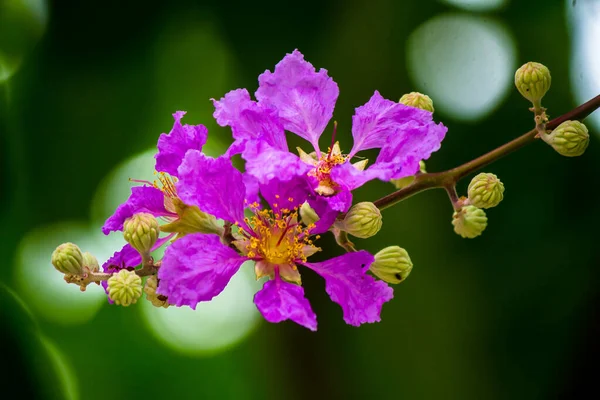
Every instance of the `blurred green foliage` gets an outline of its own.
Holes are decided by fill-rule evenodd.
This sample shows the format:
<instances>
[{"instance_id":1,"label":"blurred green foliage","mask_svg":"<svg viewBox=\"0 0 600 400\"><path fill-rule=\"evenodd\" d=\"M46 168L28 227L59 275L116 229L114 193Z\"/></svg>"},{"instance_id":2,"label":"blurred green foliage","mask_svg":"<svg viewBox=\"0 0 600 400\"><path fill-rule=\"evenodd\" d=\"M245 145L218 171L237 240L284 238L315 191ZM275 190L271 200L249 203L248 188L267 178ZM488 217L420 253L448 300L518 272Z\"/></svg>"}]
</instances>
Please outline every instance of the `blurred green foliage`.
<instances>
[{"instance_id":1,"label":"blurred green foliage","mask_svg":"<svg viewBox=\"0 0 600 400\"><path fill-rule=\"evenodd\" d=\"M89 220L92 198L102 180L118 163L155 145L159 134L170 130L172 111L187 110L187 123L205 123L215 142L228 142L231 133L215 124L210 100L240 86L255 91L258 75L296 47L317 67L325 67L341 88L335 114L344 149L349 148L353 109L367 101L375 88L393 100L421 85L408 79L406 38L422 23L446 11L468 15L484 24L489 19L500 21L512 35L518 64L534 59L551 67L553 86L543 102L553 117L576 106L568 73L571 44L564 12L568 1L510 1L501 9L480 14L435 1L350 0L346 1L262 2L99 2L0 0L0 65L10 66L11 77L0 83L0 166L3 181L0 200L0 249L5 261L1 264L0 325L3 367L12 371L1 379L4 392L14 392L20 398L70 398L93 399L164 398L301 399L308 398L505 399L568 398L586 385L586 370L593 370L593 332L598 332L598 316L592 312L600 300L597 245L600 205L593 188L600 173L597 128L586 155L573 160L561 157L539 142L485 169L498 175L507 187L502 205L488 212L489 226L481 238L464 241L451 230L451 207L443 191L424 192L385 212L383 228L377 236L356 244L371 251L396 244L408 249L415 266L408 281L396 287L394 300L384 306L381 323L355 328L343 324L339 307L327 298L322 280L310 272L303 273L304 286L319 320L319 332L312 333L291 323L263 324L239 344L211 355L180 354L166 347L147 331L138 309L104 305L90 322L67 326L27 311L27 301L7 288L17 286L16 250L24 235L38 227L67 220ZM475 122L437 111L435 117L450 128L441 150L427 162L427 171L438 171L455 166L513 138L532 127L528 104L511 88L508 96L488 116ZM356 191L355 201L372 200L392 191L392 185L375 181ZM322 241L326 257L341 252L329 236ZM47 6L47 22L31 9L33 4ZM303 143L297 138L290 138L290 149ZM468 180L458 190L465 195Z\"/></svg>"}]
</instances>

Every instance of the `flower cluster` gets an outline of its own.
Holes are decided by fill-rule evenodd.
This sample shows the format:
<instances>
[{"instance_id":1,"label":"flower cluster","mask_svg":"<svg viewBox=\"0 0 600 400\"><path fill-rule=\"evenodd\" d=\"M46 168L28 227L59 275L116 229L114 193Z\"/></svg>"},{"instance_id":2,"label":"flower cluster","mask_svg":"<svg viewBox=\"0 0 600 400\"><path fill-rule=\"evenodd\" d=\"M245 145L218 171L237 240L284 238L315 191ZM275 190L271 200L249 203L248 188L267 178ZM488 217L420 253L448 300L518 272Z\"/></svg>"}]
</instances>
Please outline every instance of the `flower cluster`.
<instances>
[{"instance_id":1,"label":"flower cluster","mask_svg":"<svg viewBox=\"0 0 600 400\"><path fill-rule=\"evenodd\" d=\"M123 231L128 243L101 267L103 272L112 275L104 284L111 300L128 306L132 301L123 301L140 296L142 283L132 278L124 279L119 272L132 271L142 262L156 272L150 283L153 304L196 307L199 302L209 301L223 291L233 275L249 260L253 263L257 279L268 278L253 300L267 321L278 322L288 319L316 331L317 321L301 285L301 268L311 269L324 278L327 294L342 307L344 321L355 326L380 320L382 305L393 297L393 290L385 281L377 279L369 272L376 258L364 250L351 252L323 261L308 261L318 251L319 235L329 231L339 234L341 228L361 238L360 230L338 219L352 207L352 191L372 179L390 181L412 176L419 170L419 163L439 148L447 130L443 125L434 123L430 111L385 99L377 92L363 105L357 108L352 121L353 145L346 154L335 138L337 123L333 123L328 149L322 151L319 142L332 118L339 91L338 86L324 69L317 71L297 50L285 56L272 71L261 73L255 101L245 89L234 90L214 102L214 117L219 125L231 128L234 142L222 156L214 159L201 152L209 134L203 125L182 125L183 111L175 113L173 130L159 137L156 158L157 181L153 182L138 181L129 198L104 224L102 232ZM297 155L289 151L285 131L295 134L308 141L309 152L298 148ZM376 161L369 166L367 160L356 156L367 149L381 149ZM150 256L151 251L168 243L163 259L155 263ZM230 159L239 153L245 161L245 172L236 169ZM362 214L347 220L365 224ZM377 231L381 225L380 211L373 207L378 223ZM398 273L405 271L406 263L398 262ZM156 218L166 222L157 226ZM158 237L157 228L164 236Z\"/></svg>"},{"instance_id":2,"label":"flower cluster","mask_svg":"<svg viewBox=\"0 0 600 400\"><path fill-rule=\"evenodd\" d=\"M414 92L402 97L399 102L387 100L376 91L365 104L355 109L351 130L354 143L346 148L336 140L337 122L330 124L339 92L338 86L323 68L318 71L296 50L259 76L254 100L246 89L233 90L214 102L216 123L231 130L234 142L223 155L213 158L201 152L209 133L203 125L182 125L183 111L175 112L172 131L159 137L156 157L156 182L138 181L127 201L118 207L102 228L104 234L121 230L127 243L99 268L97 261L70 242L57 248L51 260L69 283L77 283L83 291L90 282L102 282L110 301L125 307L135 303L143 294L155 307L186 306L193 308L218 296L244 264L253 265L257 279L266 278L264 286L254 297L256 307L268 322L290 320L311 330L317 330L317 318L303 292L301 269L311 269L325 280L325 288L332 301L341 305L344 321L353 326L379 321L383 305L394 297L391 285L405 281L414 266L407 252L397 245L388 246L374 255L356 248L347 235L364 239L375 235L382 227L382 217L377 204L365 201L353 205L352 191L373 179L390 182L400 190L394 194L397 198L432 187L446 188L455 210L452 223L457 234L469 239L481 235L488 222L483 208L495 207L503 199L504 185L494 174L479 173L469 185L468 198L457 198L455 184L463 170L474 170L471 165L437 174L427 174L423 161L439 149L447 128L433 121L433 103L429 97ZM563 155L581 155L589 141L586 127L570 120L551 133L546 132L547 119L540 102L551 80L537 64L522 67L515 77L517 87L533 101L537 135ZM330 232L346 253L326 260L315 260L321 235ZM286 131L307 140L308 152L298 147L297 154L289 151ZM358 153L379 148L378 156L372 164ZM243 172L235 167L231 159L238 154L246 162ZM320 140L328 126L332 126L327 148L320 146ZM163 260L154 261L152 252L166 244ZM387 206L394 204L393 196L387 196Z\"/></svg>"}]
</instances>

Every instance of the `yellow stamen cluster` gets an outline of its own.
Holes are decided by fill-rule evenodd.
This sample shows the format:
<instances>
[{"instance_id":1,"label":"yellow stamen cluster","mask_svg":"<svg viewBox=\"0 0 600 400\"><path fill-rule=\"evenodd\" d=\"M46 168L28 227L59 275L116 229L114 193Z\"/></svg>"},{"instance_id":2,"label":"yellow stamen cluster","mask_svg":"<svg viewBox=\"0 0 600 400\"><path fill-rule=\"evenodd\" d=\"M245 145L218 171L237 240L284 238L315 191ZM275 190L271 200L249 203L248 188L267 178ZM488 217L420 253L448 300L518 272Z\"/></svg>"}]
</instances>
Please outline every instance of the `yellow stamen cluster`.
<instances>
[{"instance_id":1,"label":"yellow stamen cluster","mask_svg":"<svg viewBox=\"0 0 600 400\"><path fill-rule=\"evenodd\" d=\"M336 143L333 148L328 148L327 154L322 154L320 159L315 164L315 168L308 174L315 177L319 181L319 185L316 190L319 194L326 195L331 195L335 193L339 186L332 179L330 175L333 168L337 165L343 164L346 160L347 157L342 154L338 143Z\"/></svg>"},{"instance_id":2,"label":"yellow stamen cluster","mask_svg":"<svg viewBox=\"0 0 600 400\"><path fill-rule=\"evenodd\" d=\"M273 265L292 265L296 262L305 262L307 257L318 250L311 239L310 232L315 225L305 227L298 222L298 208L291 209L279 208L276 204L272 204L275 210L258 210L258 203L249 204L250 209L256 214L250 218L245 218L245 223L253 232L246 232L241 226L238 231L244 238L241 242L240 250L248 257L258 260L262 260Z\"/></svg>"},{"instance_id":3,"label":"yellow stamen cluster","mask_svg":"<svg viewBox=\"0 0 600 400\"><path fill-rule=\"evenodd\" d=\"M158 172L157 175L158 181L154 181L153 184L154 187L162 191L165 195L165 197L173 198L177 198L177 192L175 186L177 182L177 178L173 177L166 173L162 172Z\"/></svg>"}]
</instances>

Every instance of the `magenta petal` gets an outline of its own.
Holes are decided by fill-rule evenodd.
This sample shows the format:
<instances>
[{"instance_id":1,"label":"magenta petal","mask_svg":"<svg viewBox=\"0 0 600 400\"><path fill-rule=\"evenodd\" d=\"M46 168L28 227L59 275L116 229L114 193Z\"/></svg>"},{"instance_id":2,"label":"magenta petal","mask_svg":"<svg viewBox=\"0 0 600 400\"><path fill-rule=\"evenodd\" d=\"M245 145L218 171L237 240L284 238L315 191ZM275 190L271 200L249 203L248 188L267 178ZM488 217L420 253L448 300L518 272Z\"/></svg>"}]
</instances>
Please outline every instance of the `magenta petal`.
<instances>
[{"instance_id":1,"label":"magenta petal","mask_svg":"<svg viewBox=\"0 0 600 400\"><path fill-rule=\"evenodd\" d=\"M224 156L216 158L209 157L196 150L189 150L178 170L180 180L176 186L179 197L185 204L198 206L202 211L213 215L218 218L234 223L243 221L244 200L246 191L241 173L231 164L231 160Z\"/></svg>"},{"instance_id":2,"label":"magenta petal","mask_svg":"<svg viewBox=\"0 0 600 400\"><path fill-rule=\"evenodd\" d=\"M287 181L282 181L278 179L274 179L260 186L260 191L264 199L275 209L279 209L283 208L292 209L301 205L308 199L312 192L312 191L307 180L304 176L297 176Z\"/></svg>"},{"instance_id":3,"label":"magenta petal","mask_svg":"<svg viewBox=\"0 0 600 400\"><path fill-rule=\"evenodd\" d=\"M288 150L284 129L280 122L276 110L261 105L251 100L249 93L246 89L238 89L227 93L220 101L212 100L216 110L213 115L220 126L231 126L234 139L236 140L228 152L229 155L237 154L243 150L245 142L258 139L266 141L270 145L275 148L284 151Z\"/></svg>"},{"instance_id":4,"label":"magenta petal","mask_svg":"<svg viewBox=\"0 0 600 400\"><path fill-rule=\"evenodd\" d=\"M107 219L101 231L107 236L111 231L118 231L122 230L124 221L136 213L144 212L152 214L156 217L174 215L166 210L164 206L164 195L162 191L152 186L136 186L131 188L131 194L127 201L118 207L113 215Z\"/></svg>"},{"instance_id":5,"label":"magenta petal","mask_svg":"<svg viewBox=\"0 0 600 400\"><path fill-rule=\"evenodd\" d=\"M354 156L357 152L373 148L382 148L387 142L388 135L395 134L405 124L412 121L416 121L424 124L432 121L432 114L430 112L385 99L377 91L375 93L367 103L360 107L356 108L355 113L352 119L352 132L354 140L354 145L349 156Z\"/></svg>"},{"instance_id":6,"label":"magenta petal","mask_svg":"<svg viewBox=\"0 0 600 400\"><path fill-rule=\"evenodd\" d=\"M306 175L312 167L304 162L296 155L287 151L282 151L274 148L263 141L255 141L247 143L246 150L242 155L246 161L246 172L256 177L261 184L265 184L274 179L282 181L287 181L295 177Z\"/></svg>"},{"instance_id":7,"label":"magenta petal","mask_svg":"<svg viewBox=\"0 0 600 400\"><path fill-rule=\"evenodd\" d=\"M296 49L292 54L288 54L277 64L273 73L267 70L259 76L259 88L256 93L257 100L262 104L276 108L283 123L284 128L302 137L310 142L318 153L318 140L332 116L334 108L339 92L337 84L327 75L327 71L322 69L317 72L311 64L304 60L304 56Z\"/></svg>"},{"instance_id":8,"label":"magenta petal","mask_svg":"<svg viewBox=\"0 0 600 400\"><path fill-rule=\"evenodd\" d=\"M443 124L436 124L432 122L424 124L414 121L404 125L398 132L390 136L387 143L382 149L376 161L370 168L389 169L393 170L391 178L396 179L412 175L419 169L419 161L428 159L432 153L436 151L441 147L441 143L445 136L447 129Z\"/></svg>"},{"instance_id":9,"label":"magenta petal","mask_svg":"<svg viewBox=\"0 0 600 400\"><path fill-rule=\"evenodd\" d=\"M327 232L341 212L346 212L352 204L352 195L350 191L346 190L343 190L332 197L318 196L308 201L310 206L311 206L319 217L319 220L316 222L315 227L311 232L313 234L317 234Z\"/></svg>"},{"instance_id":10,"label":"magenta petal","mask_svg":"<svg viewBox=\"0 0 600 400\"><path fill-rule=\"evenodd\" d=\"M239 269L242 263L247 260L229 247L221 243L219 236L199 233L186 236L175 241L168 247L162 260L162 264L158 272L158 277L160 281L158 292L168 297L169 303L178 306L187 305L194 309L198 302L210 300L222 292L232 277Z\"/></svg>"},{"instance_id":11,"label":"magenta petal","mask_svg":"<svg viewBox=\"0 0 600 400\"><path fill-rule=\"evenodd\" d=\"M259 190L260 186L257 178L247 173L243 173L243 180L246 190L245 194L245 198L248 204L256 203L260 203Z\"/></svg>"},{"instance_id":12,"label":"magenta petal","mask_svg":"<svg viewBox=\"0 0 600 400\"><path fill-rule=\"evenodd\" d=\"M102 266L102 270L105 272L113 272L130 267L136 267L142 263L142 259L138 251L133 248L128 243L122 249L114 253L112 257L107 260Z\"/></svg>"},{"instance_id":13,"label":"magenta petal","mask_svg":"<svg viewBox=\"0 0 600 400\"><path fill-rule=\"evenodd\" d=\"M334 181L339 185L349 191L353 190L361 186L368 181L378 178L384 181L389 181L397 172L401 171L402 167L400 164L384 163L375 164L364 170L358 170L351 164L349 162L336 166L332 169L331 176ZM406 175L406 176L414 174L416 172L416 168L411 174ZM418 165L419 160L417 160L417 169Z\"/></svg>"},{"instance_id":14,"label":"magenta petal","mask_svg":"<svg viewBox=\"0 0 600 400\"><path fill-rule=\"evenodd\" d=\"M254 297L254 302L259 310L266 320L272 323L278 323L285 320L291 320L313 331L317 330L317 323L316 316L311 307L309 302L304 296L304 290L301 286L286 282L276 275L275 279L265 282L263 289L256 293Z\"/></svg>"},{"instance_id":15,"label":"magenta petal","mask_svg":"<svg viewBox=\"0 0 600 400\"><path fill-rule=\"evenodd\" d=\"M364 323L380 322L380 315L383 304L393 298L393 290L384 281L377 281L371 276L366 273L374 259L366 250L342 255L319 263L309 263L303 264L315 271L325 279L327 292L333 301L339 304L342 308L345 322L354 326L358 326Z\"/></svg>"},{"instance_id":16,"label":"magenta petal","mask_svg":"<svg viewBox=\"0 0 600 400\"><path fill-rule=\"evenodd\" d=\"M156 171L164 172L177 177L177 169L181 163L186 151L192 149L201 150L206 142L208 133L207 128L202 125L182 125L180 121L185 114L183 111L179 111L173 114L175 121L173 127L169 134L164 133L160 135L157 146L159 151L155 156L156 160Z\"/></svg>"}]
</instances>

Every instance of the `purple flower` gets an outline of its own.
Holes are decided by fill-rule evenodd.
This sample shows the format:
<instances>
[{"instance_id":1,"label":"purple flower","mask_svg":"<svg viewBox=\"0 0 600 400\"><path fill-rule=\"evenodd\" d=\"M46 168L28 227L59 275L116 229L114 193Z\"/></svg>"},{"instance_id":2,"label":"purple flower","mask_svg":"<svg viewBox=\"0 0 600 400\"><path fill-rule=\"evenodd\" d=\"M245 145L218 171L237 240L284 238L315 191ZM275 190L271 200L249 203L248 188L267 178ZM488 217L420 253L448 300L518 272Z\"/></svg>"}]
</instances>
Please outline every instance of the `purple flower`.
<instances>
[{"instance_id":1,"label":"purple flower","mask_svg":"<svg viewBox=\"0 0 600 400\"><path fill-rule=\"evenodd\" d=\"M329 77L324 69L317 71L298 50L286 55L276 66L274 72L266 71L259 76L259 87L256 93L257 102L252 100L247 90L240 89L227 93L220 101L214 101L215 109L214 117L221 126L230 126L235 140L227 154L241 153L245 160L247 172L256 178L259 184L267 184L273 177L286 182L296 176L303 176L309 183L311 206L315 207L314 200L319 197L323 198L327 206L325 211L346 212L352 202L351 191L368 181L376 178L387 181L413 175L418 171L420 161L429 157L433 151L438 150L447 130L443 125L434 123L430 112L384 99L377 91L366 104L357 108L352 120L353 147L348 154L344 154L335 140L335 126L330 148L325 152L320 150L319 140L331 118L339 92L337 84ZM309 153L299 150L299 156L290 153L285 140L284 129L304 138L312 145L314 152ZM366 168L366 161L350 162L360 151L377 148L382 149L374 164Z\"/></svg>"},{"instance_id":2,"label":"purple flower","mask_svg":"<svg viewBox=\"0 0 600 400\"><path fill-rule=\"evenodd\" d=\"M278 322L289 319L312 330L316 330L316 317L304 295L298 266L306 266L325 278L327 294L342 307L344 319L348 324L355 325L379 321L382 305L393 297L393 291L388 285L366 274L375 257L364 251L344 255L319 263L308 263L307 258L321 250L312 243L318 236L312 236L313 226L303 226L298 219L298 205L302 203L307 189L305 179L291 178L285 185L279 180L270 180L260 186L261 195L270 203L271 209L261 209L258 204L247 204L244 198L247 192L243 175L233 167L228 157L210 158L196 150L189 150L178 169L179 182L175 185L181 199L237 226L229 244L224 244L218 235L195 233L176 240L167 249L157 276L161 280L157 293L167 296L170 304L195 308L198 302L209 301L223 291L231 278L245 261L254 261L257 279L266 276L270 278L253 298L257 307L267 321ZM244 208L249 209L254 216L244 219Z\"/></svg>"}]
</instances>

